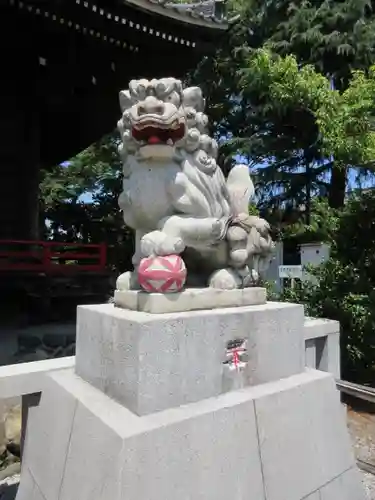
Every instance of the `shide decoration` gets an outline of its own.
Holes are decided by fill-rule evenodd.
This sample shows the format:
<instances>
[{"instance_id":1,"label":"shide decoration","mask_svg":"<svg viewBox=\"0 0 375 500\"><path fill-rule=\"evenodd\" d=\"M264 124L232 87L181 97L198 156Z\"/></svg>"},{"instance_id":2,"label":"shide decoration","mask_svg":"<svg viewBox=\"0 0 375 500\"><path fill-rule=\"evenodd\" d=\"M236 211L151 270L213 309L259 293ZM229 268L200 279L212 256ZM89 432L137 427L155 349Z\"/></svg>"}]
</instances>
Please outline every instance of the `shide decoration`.
<instances>
[{"instance_id":1,"label":"shide decoration","mask_svg":"<svg viewBox=\"0 0 375 500\"><path fill-rule=\"evenodd\" d=\"M226 358L223 365L227 366L230 371L239 371L246 367L248 361L247 344L247 339L236 339L228 342L226 350Z\"/></svg>"}]
</instances>

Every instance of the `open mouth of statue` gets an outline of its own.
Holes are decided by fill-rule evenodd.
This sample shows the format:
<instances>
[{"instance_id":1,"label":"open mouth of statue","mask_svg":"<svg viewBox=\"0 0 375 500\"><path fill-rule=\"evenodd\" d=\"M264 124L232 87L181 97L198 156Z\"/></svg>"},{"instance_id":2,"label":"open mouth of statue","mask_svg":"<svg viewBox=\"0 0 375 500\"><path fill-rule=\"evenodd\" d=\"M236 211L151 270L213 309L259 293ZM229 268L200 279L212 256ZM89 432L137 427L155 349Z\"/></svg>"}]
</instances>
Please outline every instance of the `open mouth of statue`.
<instances>
[{"instance_id":1,"label":"open mouth of statue","mask_svg":"<svg viewBox=\"0 0 375 500\"><path fill-rule=\"evenodd\" d=\"M185 124L177 121L170 125L164 126L151 121L149 122L144 122L132 128L132 135L135 140L150 145L168 145L173 146L175 143L183 138L185 134Z\"/></svg>"}]
</instances>

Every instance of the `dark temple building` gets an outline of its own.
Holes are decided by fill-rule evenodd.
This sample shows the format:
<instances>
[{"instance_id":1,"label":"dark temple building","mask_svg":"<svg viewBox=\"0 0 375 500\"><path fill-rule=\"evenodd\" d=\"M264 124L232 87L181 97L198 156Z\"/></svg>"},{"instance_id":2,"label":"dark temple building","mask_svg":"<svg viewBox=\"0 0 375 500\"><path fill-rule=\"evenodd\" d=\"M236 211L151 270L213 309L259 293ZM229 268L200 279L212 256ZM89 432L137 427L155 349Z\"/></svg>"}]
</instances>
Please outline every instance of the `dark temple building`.
<instances>
[{"instance_id":1,"label":"dark temple building","mask_svg":"<svg viewBox=\"0 0 375 500\"><path fill-rule=\"evenodd\" d=\"M0 240L27 240L38 239L38 175L41 167L47 168L68 159L113 129L119 116L118 91L126 86L131 78L169 76L182 77L216 46L227 27L224 17L224 5L222 0L208 0L193 4L175 4L161 0L0 0L1 75L0 80L0 165L1 173L0 196Z\"/></svg>"}]
</instances>

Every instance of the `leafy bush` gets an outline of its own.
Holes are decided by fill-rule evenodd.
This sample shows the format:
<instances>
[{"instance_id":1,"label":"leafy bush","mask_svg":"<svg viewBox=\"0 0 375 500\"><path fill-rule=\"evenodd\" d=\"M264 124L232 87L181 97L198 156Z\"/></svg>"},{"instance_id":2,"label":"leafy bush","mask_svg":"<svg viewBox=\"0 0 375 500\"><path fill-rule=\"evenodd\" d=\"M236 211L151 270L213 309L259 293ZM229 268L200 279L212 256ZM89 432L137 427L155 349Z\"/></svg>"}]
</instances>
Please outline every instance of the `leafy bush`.
<instances>
[{"instance_id":1,"label":"leafy bush","mask_svg":"<svg viewBox=\"0 0 375 500\"><path fill-rule=\"evenodd\" d=\"M305 224L305 217L299 217L293 224L289 223L283 227L282 231L284 240L294 241L298 244L316 242L326 242L332 244L337 233L339 218L339 213L337 210L330 207L326 198L315 198L311 200L311 219L309 224Z\"/></svg>"},{"instance_id":2,"label":"leafy bush","mask_svg":"<svg viewBox=\"0 0 375 500\"><path fill-rule=\"evenodd\" d=\"M304 282L294 290L284 290L283 299L304 304L308 315L338 320L341 325L342 371L344 379L362 383L373 383L375 374L375 214L375 194L371 192L349 200L339 218L333 241L330 259L322 265L308 270L315 279L310 282Z\"/></svg>"}]
</instances>

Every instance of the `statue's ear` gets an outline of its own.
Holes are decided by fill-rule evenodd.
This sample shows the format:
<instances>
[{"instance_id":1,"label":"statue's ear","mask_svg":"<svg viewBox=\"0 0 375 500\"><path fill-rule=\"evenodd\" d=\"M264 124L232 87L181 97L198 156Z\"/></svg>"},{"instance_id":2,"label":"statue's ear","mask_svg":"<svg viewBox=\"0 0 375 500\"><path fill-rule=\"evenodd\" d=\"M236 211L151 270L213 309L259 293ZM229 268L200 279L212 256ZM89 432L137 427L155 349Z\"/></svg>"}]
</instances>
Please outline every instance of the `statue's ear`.
<instances>
[{"instance_id":1,"label":"statue's ear","mask_svg":"<svg viewBox=\"0 0 375 500\"><path fill-rule=\"evenodd\" d=\"M141 79L139 80L131 80L129 83L129 93L132 100L132 104L141 100L145 100L147 93L147 88L149 87L150 83L147 79Z\"/></svg>"},{"instance_id":2,"label":"statue's ear","mask_svg":"<svg viewBox=\"0 0 375 500\"><path fill-rule=\"evenodd\" d=\"M133 103L130 93L128 90L122 90L121 92L120 90L119 97L120 107L122 111L122 113L131 107Z\"/></svg>"},{"instance_id":3,"label":"statue's ear","mask_svg":"<svg viewBox=\"0 0 375 500\"><path fill-rule=\"evenodd\" d=\"M174 80L175 90L180 96L183 95L183 88L181 80Z\"/></svg>"},{"instance_id":4,"label":"statue's ear","mask_svg":"<svg viewBox=\"0 0 375 500\"><path fill-rule=\"evenodd\" d=\"M192 107L199 112L203 112L205 107L205 100L203 97L202 90L198 87L188 87L183 92L183 102L185 107Z\"/></svg>"}]
</instances>

